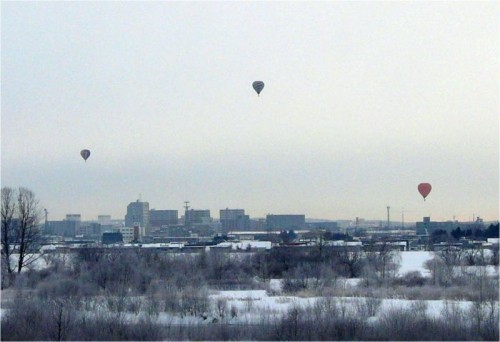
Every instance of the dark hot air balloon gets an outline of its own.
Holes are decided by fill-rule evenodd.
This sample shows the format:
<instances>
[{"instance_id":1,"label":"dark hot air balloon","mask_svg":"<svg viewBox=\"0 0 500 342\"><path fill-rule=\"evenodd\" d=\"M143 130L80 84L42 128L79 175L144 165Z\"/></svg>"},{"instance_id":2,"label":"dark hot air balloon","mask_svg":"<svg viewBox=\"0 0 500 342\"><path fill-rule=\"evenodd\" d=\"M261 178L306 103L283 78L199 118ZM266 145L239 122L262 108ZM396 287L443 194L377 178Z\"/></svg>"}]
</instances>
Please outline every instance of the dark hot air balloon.
<instances>
[{"instance_id":1,"label":"dark hot air balloon","mask_svg":"<svg viewBox=\"0 0 500 342\"><path fill-rule=\"evenodd\" d=\"M254 81L252 85L254 90L256 91L258 95L259 95L262 90L263 90L264 86L264 82L260 81Z\"/></svg>"},{"instance_id":2,"label":"dark hot air balloon","mask_svg":"<svg viewBox=\"0 0 500 342\"><path fill-rule=\"evenodd\" d=\"M430 193L432 188L431 184L427 183L420 183L418 186L418 190L421 195L423 196L425 202L425 199L429 194Z\"/></svg>"},{"instance_id":3,"label":"dark hot air balloon","mask_svg":"<svg viewBox=\"0 0 500 342\"><path fill-rule=\"evenodd\" d=\"M83 159L86 161L89 157L91 153L88 149L82 149L80 153Z\"/></svg>"}]
</instances>

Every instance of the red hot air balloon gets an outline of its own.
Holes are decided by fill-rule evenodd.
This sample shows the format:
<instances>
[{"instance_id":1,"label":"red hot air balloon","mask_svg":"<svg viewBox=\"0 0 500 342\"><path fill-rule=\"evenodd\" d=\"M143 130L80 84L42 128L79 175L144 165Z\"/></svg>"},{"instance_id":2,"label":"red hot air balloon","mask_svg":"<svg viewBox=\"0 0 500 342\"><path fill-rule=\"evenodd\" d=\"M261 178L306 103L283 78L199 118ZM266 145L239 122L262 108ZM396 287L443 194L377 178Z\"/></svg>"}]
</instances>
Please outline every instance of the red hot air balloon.
<instances>
[{"instance_id":1,"label":"red hot air balloon","mask_svg":"<svg viewBox=\"0 0 500 342\"><path fill-rule=\"evenodd\" d=\"M85 161L86 163L86 161L89 157L91 153L90 152L88 149L82 149L80 153L82 157Z\"/></svg>"},{"instance_id":2,"label":"red hot air balloon","mask_svg":"<svg viewBox=\"0 0 500 342\"><path fill-rule=\"evenodd\" d=\"M429 194L430 193L432 188L431 184L427 183L420 183L418 186L418 190L421 195L423 196L425 202L425 199Z\"/></svg>"}]
</instances>

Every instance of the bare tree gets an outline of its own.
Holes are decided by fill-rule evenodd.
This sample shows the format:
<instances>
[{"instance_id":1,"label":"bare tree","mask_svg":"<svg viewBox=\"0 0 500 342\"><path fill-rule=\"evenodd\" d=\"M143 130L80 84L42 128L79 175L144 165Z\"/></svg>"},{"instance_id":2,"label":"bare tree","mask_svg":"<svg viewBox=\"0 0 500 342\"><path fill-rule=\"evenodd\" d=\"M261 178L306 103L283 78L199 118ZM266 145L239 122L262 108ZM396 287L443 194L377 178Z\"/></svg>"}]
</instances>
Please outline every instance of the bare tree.
<instances>
[{"instance_id":1,"label":"bare tree","mask_svg":"<svg viewBox=\"0 0 500 342\"><path fill-rule=\"evenodd\" d=\"M17 272L20 273L22 268L34 262L39 257L38 253L40 249L40 236L39 223L40 211L38 207L38 201L31 190L21 187L18 191L18 215L19 221L18 240L19 247L18 251L19 255Z\"/></svg>"},{"instance_id":2,"label":"bare tree","mask_svg":"<svg viewBox=\"0 0 500 342\"><path fill-rule=\"evenodd\" d=\"M2 207L1 211L2 227L2 235L1 239L2 247L2 254L7 265L7 270L11 275L14 271L10 263L12 254L18 254L17 267L17 272L20 273L23 267L30 265L39 257L38 253L40 249L40 233L39 226L40 211L38 205L38 201L34 193L30 190L26 188L21 187L16 190L5 186L2 190L1 201Z\"/></svg>"},{"instance_id":3,"label":"bare tree","mask_svg":"<svg viewBox=\"0 0 500 342\"><path fill-rule=\"evenodd\" d=\"M382 241L378 243L373 243L367 246L365 252L368 265L375 273L376 278L379 284L385 279L394 277L399 267L400 256L396 249L395 249L386 241Z\"/></svg>"},{"instance_id":4,"label":"bare tree","mask_svg":"<svg viewBox=\"0 0 500 342\"><path fill-rule=\"evenodd\" d=\"M365 262L365 257L362 249L358 246L352 246L354 247L346 246L342 246L337 255L340 265L344 266L347 272L347 276L350 278L354 278L358 276L363 266L364 260Z\"/></svg>"},{"instance_id":5,"label":"bare tree","mask_svg":"<svg viewBox=\"0 0 500 342\"><path fill-rule=\"evenodd\" d=\"M48 312L48 318L51 325L47 327L48 332L51 340L60 341L67 340L69 335L74 318L74 309L72 303L68 299L64 298L57 298L46 303L45 308L47 314Z\"/></svg>"},{"instance_id":6,"label":"bare tree","mask_svg":"<svg viewBox=\"0 0 500 342\"><path fill-rule=\"evenodd\" d=\"M11 263L11 256L14 251L14 241L15 237L14 226L14 216L16 212L16 206L15 191L8 187L3 187L1 191L1 253L4 263L9 274L13 274L13 269Z\"/></svg>"}]
</instances>

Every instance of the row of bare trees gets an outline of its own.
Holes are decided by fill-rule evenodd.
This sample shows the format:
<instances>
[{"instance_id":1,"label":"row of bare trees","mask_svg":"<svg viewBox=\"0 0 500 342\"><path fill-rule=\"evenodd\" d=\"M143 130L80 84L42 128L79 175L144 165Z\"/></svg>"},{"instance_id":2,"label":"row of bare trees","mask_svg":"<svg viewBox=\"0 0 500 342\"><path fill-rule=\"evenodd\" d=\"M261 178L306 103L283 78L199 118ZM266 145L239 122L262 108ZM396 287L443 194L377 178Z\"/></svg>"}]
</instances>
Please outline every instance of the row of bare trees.
<instances>
[{"instance_id":1,"label":"row of bare trees","mask_svg":"<svg viewBox=\"0 0 500 342\"><path fill-rule=\"evenodd\" d=\"M134 311L130 306L123 310L116 307L109 298L103 305L97 305L95 299L68 296L54 297L44 297L23 294L16 297L12 307L6 315L2 315L2 340L218 340L279 340L283 341L330 340L452 340L461 341L476 340L499 341L499 313L498 302L474 302L463 306L454 301L445 301L439 315L429 313L427 301L415 301L407 305L393 305L381 309L381 301L375 301L371 298L362 299L325 297L303 305L293 304L281 314L264 309L259 311L259 319L239 318L235 321L236 314L227 310L227 305L222 299L208 300L212 313L219 319L201 320L189 320L180 324L170 316L163 316L160 320L157 310ZM152 306L154 302L142 301L142 305ZM93 310L84 310L87 305Z\"/></svg>"},{"instance_id":2,"label":"row of bare trees","mask_svg":"<svg viewBox=\"0 0 500 342\"><path fill-rule=\"evenodd\" d=\"M6 271L8 279L2 278L2 288L4 285L4 281L12 280L14 273L20 273L23 268L33 263L39 256L41 233L39 227L40 210L39 206L39 202L33 191L23 187L16 189L8 187L2 187L1 192L1 243L2 271Z\"/></svg>"}]
</instances>

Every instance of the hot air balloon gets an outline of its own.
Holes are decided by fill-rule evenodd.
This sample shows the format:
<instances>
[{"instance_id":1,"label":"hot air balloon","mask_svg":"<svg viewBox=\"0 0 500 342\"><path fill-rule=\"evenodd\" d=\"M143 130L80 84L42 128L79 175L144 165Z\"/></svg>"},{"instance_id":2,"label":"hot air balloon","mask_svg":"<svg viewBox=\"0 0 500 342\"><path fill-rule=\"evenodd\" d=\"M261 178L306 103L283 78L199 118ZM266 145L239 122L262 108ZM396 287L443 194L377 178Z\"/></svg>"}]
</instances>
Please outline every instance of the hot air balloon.
<instances>
[{"instance_id":1,"label":"hot air balloon","mask_svg":"<svg viewBox=\"0 0 500 342\"><path fill-rule=\"evenodd\" d=\"M86 161L89 157L91 153L88 149L82 149L80 153L83 159Z\"/></svg>"},{"instance_id":2,"label":"hot air balloon","mask_svg":"<svg viewBox=\"0 0 500 342\"><path fill-rule=\"evenodd\" d=\"M420 183L418 186L418 190L421 195L423 196L425 202L425 199L429 194L430 193L432 188L431 184L427 183Z\"/></svg>"},{"instance_id":3,"label":"hot air balloon","mask_svg":"<svg viewBox=\"0 0 500 342\"><path fill-rule=\"evenodd\" d=\"M258 95L259 95L262 90L263 90L264 86L264 82L260 81L254 81L252 85L254 90L256 91Z\"/></svg>"}]
</instances>

